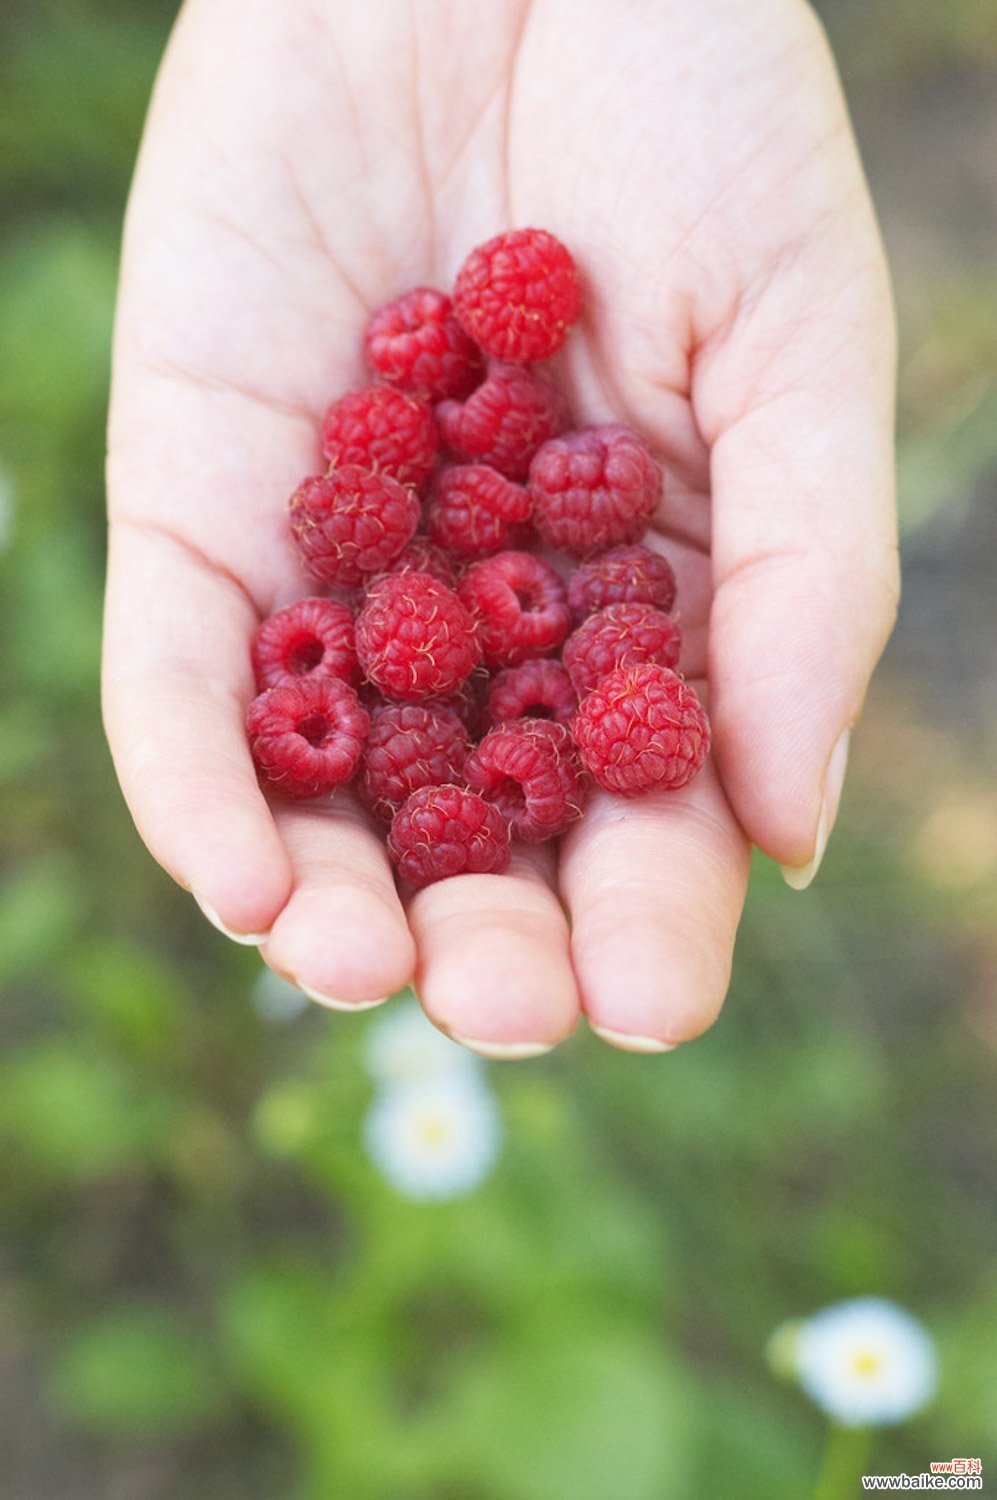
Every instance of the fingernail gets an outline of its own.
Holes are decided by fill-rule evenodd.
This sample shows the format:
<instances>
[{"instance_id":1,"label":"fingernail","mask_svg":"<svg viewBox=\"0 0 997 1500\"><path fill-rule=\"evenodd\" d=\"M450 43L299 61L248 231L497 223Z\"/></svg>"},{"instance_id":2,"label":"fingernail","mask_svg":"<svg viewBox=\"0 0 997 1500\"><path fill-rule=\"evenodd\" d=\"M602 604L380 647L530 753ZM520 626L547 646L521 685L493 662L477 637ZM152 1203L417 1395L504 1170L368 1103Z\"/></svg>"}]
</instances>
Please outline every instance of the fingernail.
<instances>
[{"instance_id":1,"label":"fingernail","mask_svg":"<svg viewBox=\"0 0 997 1500\"><path fill-rule=\"evenodd\" d=\"M522 1060L541 1055L552 1050L552 1044L533 1042L512 1042L504 1043L467 1038L451 1032L449 1034L453 1040L468 1049L486 1058L494 1060Z\"/></svg>"},{"instance_id":2,"label":"fingernail","mask_svg":"<svg viewBox=\"0 0 997 1500\"><path fill-rule=\"evenodd\" d=\"M270 936L269 932L259 933L240 933L232 930L225 926L214 909L195 892L192 892L196 903L204 916L216 929L232 941L238 944L248 946L259 946L265 943Z\"/></svg>"},{"instance_id":3,"label":"fingernail","mask_svg":"<svg viewBox=\"0 0 997 1500\"><path fill-rule=\"evenodd\" d=\"M293 980L299 989L312 1000L321 1005L335 1010L345 1012L364 1011L378 1006L386 1002L387 996L365 1001L348 1001L326 995L303 984L297 980Z\"/></svg>"},{"instance_id":4,"label":"fingernail","mask_svg":"<svg viewBox=\"0 0 997 1500\"><path fill-rule=\"evenodd\" d=\"M810 861L800 866L781 865L781 872L787 885L796 890L804 890L810 885L819 870L837 814L847 765L850 737L850 729L845 728L831 753L828 763L813 855Z\"/></svg>"},{"instance_id":5,"label":"fingernail","mask_svg":"<svg viewBox=\"0 0 997 1500\"><path fill-rule=\"evenodd\" d=\"M596 1025L590 1022L590 1030L601 1039L610 1045L630 1052L647 1054L668 1052L675 1049L676 1044L667 1043L658 1038L638 1035Z\"/></svg>"}]
</instances>

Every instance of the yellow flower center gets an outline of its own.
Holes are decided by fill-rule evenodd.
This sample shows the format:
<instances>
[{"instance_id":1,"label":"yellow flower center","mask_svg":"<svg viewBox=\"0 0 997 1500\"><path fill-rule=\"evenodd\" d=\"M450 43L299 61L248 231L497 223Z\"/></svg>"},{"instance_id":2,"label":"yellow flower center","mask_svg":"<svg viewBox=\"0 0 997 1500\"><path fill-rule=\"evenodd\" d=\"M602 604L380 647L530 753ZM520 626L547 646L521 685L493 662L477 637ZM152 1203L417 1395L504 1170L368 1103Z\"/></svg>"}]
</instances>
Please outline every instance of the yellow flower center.
<instances>
[{"instance_id":1,"label":"yellow flower center","mask_svg":"<svg viewBox=\"0 0 997 1500\"><path fill-rule=\"evenodd\" d=\"M857 1350L851 1360L852 1370L855 1375L863 1380L876 1376L882 1368L883 1362L881 1354L877 1351L872 1349Z\"/></svg>"},{"instance_id":2,"label":"yellow flower center","mask_svg":"<svg viewBox=\"0 0 997 1500\"><path fill-rule=\"evenodd\" d=\"M418 1127L418 1134L422 1144L428 1148L432 1149L446 1145L451 1137L452 1131L451 1123L445 1115L429 1113L422 1117Z\"/></svg>"}]
</instances>

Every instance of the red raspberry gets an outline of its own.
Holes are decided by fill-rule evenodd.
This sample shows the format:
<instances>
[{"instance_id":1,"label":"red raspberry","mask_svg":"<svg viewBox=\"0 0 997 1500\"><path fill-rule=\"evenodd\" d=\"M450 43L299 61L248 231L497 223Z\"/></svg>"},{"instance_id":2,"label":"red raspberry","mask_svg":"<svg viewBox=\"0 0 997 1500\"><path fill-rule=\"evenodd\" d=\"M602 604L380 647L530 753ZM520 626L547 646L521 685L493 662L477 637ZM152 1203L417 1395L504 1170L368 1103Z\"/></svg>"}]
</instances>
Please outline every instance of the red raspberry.
<instances>
[{"instance_id":1,"label":"red raspberry","mask_svg":"<svg viewBox=\"0 0 997 1500\"><path fill-rule=\"evenodd\" d=\"M251 655L258 691L275 686L292 684L305 677L332 676L354 683L359 677L355 648L353 619L349 610L342 604L323 598L305 598L273 614L258 627L251 644Z\"/></svg>"},{"instance_id":2,"label":"red raspberry","mask_svg":"<svg viewBox=\"0 0 997 1500\"><path fill-rule=\"evenodd\" d=\"M411 793L424 787L459 781L470 747L468 736L455 712L442 708L431 709L420 704L386 705L374 710L357 789L361 801L378 817L389 822Z\"/></svg>"},{"instance_id":3,"label":"red raspberry","mask_svg":"<svg viewBox=\"0 0 997 1500\"><path fill-rule=\"evenodd\" d=\"M479 349L457 321L449 297L434 289L419 286L373 313L364 336L367 362L381 379L406 393L428 401L464 398L482 378L484 361Z\"/></svg>"},{"instance_id":4,"label":"red raspberry","mask_svg":"<svg viewBox=\"0 0 997 1500\"><path fill-rule=\"evenodd\" d=\"M570 622L563 581L552 567L535 555L519 551L507 551L471 564L458 583L458 595L480 623L483 658L487 666L512 666L532 657L550 655L567 636Z\"/></svg>"},{"instance_id":5,"label":"red raspberry","mask_svg":"<svg viewBox=\"0 0 997 1500\"><path fill-rule=\"evenodd\" d=\"M353 688L337 677L303 677L293 684L269 688L254 699L248 708L246 722L252 756L259 770L285 795L302 798L318 796L351 779L358 768L370 721Z\"/></svg>"},{"instance_id":6,"label":"red raspberry","mask_svg":"<svg viewBox=\"0 0 997 1500\"><path fill-rule=\"evenodd\" d=\"M489 555L513 544L512 539L521 528L513 525L528 520L532 502L527 489L506 478L488 465L453 465L438 473L426 505L426 525L433 539L461 558L477 558Z\"/></svg>"},{"instance_id":7,"label":"red raspberry","mask_svg":"<svg viewBox=\"0 0 997 1500\"><path fill-rule=\"evenodd\" d=\"M325 412L321 428L322 453L332 466L357 465L388 475L402 483L419 486L428 478L434 466L438 442L436 427L430 406L388 386L376 385L351 392L331 404Z\"/></svg>"},{"instance_id":8,"label":"red raspberry","mask_svg":"<svg viewBox=\"0 0 997 1500\"><path fill-rule=\"evenodd\" d=\"M312 575L326 583L351 587L359 584L365 574L374 573L392 563L413 535L420 516L419 502L413 490L385 474L378 474L356 465L346 465L325 475L305 479L290 499L291 529L304 565Z\"/></svg>"},{"instance_id":9,"label":"red raspberry","mask_svg":"<svg viewBox=\"0 0 997 1500\"><path fill-rule=\"evenodd\" d=\"M640 545L618 546L580 565L571 575L568 582L568 600L574 621L578 624L588 615L611 604L637 602L649 603L666 612L672 610L676 595L675 575L668 561L660 554Z\"/></svg>"},{"instance_id":10,"label":"red raspberry","mask_svg":"<svg viewBox=\"0 0 997 1500\"><path fill-rule=\"evenodd\" d=\"M466 762L465 773L468 786L496 805L520 839L533 844L557 836L581 815L584 796L581 772L570 733L563 725L540 719L518 719L492 728Z\"/></svg>"},{"instance_id":11,"label":"red raspberry","mask_svg":"<svg viewBox=\"0 0 997 1500\"><path fill-rule=\"evenodd\" d=\"M624 426L610 425L573 432L547 441L530 464L529 485L534 498L536 527L548 544L578 555L615 544L635 542L641 537L662 496L662 474L642 439Z\"/></svg>"},{"instance_id":12,"label":"red raspberry","mask_svg":"<svg viewBox=\"0 0 997 1500\"><path fill-rule=\"evenodd\" d=\"M491 724L524 718L547 719L567 724L577 708L578 699L567 671L559 662L543 658L528 661L498 672L491 682L487 703L487 713Z\"/></svg>"},{"instance_id":13,"label":"red raspberry","mask_svg":"<svg viewBox=\"0 0 997 1500\"><path fill-rule=\"evenodd\" d=\"M667 615L650 604L624 603L612 605L588 617L564 643L562 659L579 698L596 687L601 678L617 668L653 662L673 668L679 660L681 641L678 625Z\"/></svg>"},{"instance_id":14,"label":"red raspberry","mask_svg":"<svg viewBox=\"0 0 997 1500\"><path fill-rule=\"evenodd\" d=\"M474 340L491 356L512 362L531 363L547 358L561 347L580 310L580 291L575 263L565 246L547 231L529 228L501 234L471 252L458 273L454 290L454 308L457 318Z\"/></svg>"},{"instance_id":15,"label":"red raspberry","mask_svg":"<svg viewBox=\"0 0 997 1500\"><path fill-rule=\"evenodd\" d=\"M676 789L686 784L697 773L709 750L710 724L694 690L667 667L657 664L618 668L602 679L596 688L583 699L571 727L584 765L601 787L624 796L638 795L652 789Z\"/></svg>"},{"instance_id":16,"label":"red raspberry","mask_svg":"<svg viewBox=\"0 0 997 1500\"><path fill-rule=\"evenodd\" d=\"M441 698L422 700L424 706L436 709L446 709L455 713L472 739L477 739L487 726L484 722L484 702L489 682L489 675L482 669L475 669L455 692Z\"/></svg>"},{"instance_id":17,"label":"red raspberry","mask_svg":"<svg viewBox=\"0 0 997 1500\"><path fill-rule=\"evenodd\" d=\"M413 793L394 817L388 837L388 849L402 876L414 886L423 887L441 879L463 873L500 873L508 867L510 854L508 825L497 809L475 793L453 785L424 788Z\"/></svg>"},{"instance_id":18,"label":"red raspberry","mask_svg":"<svg viewBox=\"0 0 997 1500\"><path fill-rule=\"evenodd\" d=\"M448 693L460 684L480 661L481 651L472 616L458 595L427 573L410 572L382 577L372 585L355 625L358 660L370 681L390 698L412 701Z\"/></svg>"},{"instance_id":19,"label":"red raspberry","mask_svg":"<svg viewBox=\"0 0 997 1500\"><path fill-rule=\"evenodd\" d=\"M489 360L487 377L463 403L444 401L435 409L441 433L447 446L468 462L485 462L513 480L525 480L533 457L547 440L564 431L569 418L563 397L550 382L518 366Z\"/></svg>"},{"instance_id":20,"label":"red raspberry","mask_svg":"<svg viewBox=\"0 0 997 1500\"><path fill-rule=\"evenodd\" d=\"M413 571L427 573L452 589L456 584L459 570L456 561L450 557L444 548L425 536L416 535L405 547L399 555L384 571L387 575Z\"/></svg>"}]
</instances>

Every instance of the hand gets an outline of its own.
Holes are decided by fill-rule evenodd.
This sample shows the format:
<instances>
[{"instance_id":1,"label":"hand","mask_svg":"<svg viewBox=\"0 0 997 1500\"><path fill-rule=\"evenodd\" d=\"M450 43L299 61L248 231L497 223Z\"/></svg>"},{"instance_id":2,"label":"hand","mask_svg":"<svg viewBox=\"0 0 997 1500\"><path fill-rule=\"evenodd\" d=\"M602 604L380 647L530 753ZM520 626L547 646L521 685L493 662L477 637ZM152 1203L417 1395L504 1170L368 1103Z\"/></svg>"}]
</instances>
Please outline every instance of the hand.
<instances>
[{"instance_id":1,"label":"hand","mask_svg":"<svg viewBox=\"0 0 997 1500\"><path fill-rule=\"evenodd\" d=\"M893 620L897 595L891 448L893 333L887 275L832 64L816 21L798 0L679 0L350 5L344 0L188 0L160 76L129 210L117 332L109 472L112 526L107 614L106 721L126 797L151 852L234 933L264 935L263 957L317 997L356 1008L414 980L431 1018L455 1036L514 1057L541 1050L571 1032L580 1010L616 1044L654 1051L699 1034L723 1002L753 842L785 866L806 867L820 856L840 791L844 743ZM468 249L504 227L547 226L576 254L586 284L586 310L558 363L579 422L624 420L648 436L666 471L658 539L678 571L686 675L708 679L716 753L687 790L624 803L599 795L563 847L517 852L511 876L466 876L425 889L403 911L383 847L349 793L324 806L268 805L255 781L242 721L253 690L247 644L258 619L308 590L288 544L285 501L300 478L317 468L317 421L327 400L366 380L359 351L367 312L415 283L447 286Z\"/></svg>"}]
</instances>

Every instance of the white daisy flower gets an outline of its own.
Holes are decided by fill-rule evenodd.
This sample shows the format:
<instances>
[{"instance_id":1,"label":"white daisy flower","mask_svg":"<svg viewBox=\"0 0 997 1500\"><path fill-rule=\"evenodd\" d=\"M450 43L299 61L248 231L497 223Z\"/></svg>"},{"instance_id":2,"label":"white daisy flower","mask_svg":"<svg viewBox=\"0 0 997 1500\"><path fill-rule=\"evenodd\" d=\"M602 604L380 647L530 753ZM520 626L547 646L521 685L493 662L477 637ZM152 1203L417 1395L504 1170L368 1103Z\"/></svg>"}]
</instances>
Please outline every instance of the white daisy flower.
<instances>
[{"instance_id":1,"label":"white daisy flower","mask_svg":"<svg viewBox=\"0 0 997 1500\"><path fill-rule=\"evenodd\" d=\"M936 1392L939 1367L934 1344L924 1327L902 1308L884 1299L869 1297L832 1305L801 1324L795 1340L796 1371L802 1387L825 1413L842 1425L852 1427L890 1425L904 1421L925 1406Z\"/></svg>"},{"instance_id":2,"label":"white daisy flower","mask_svg":"<svg viewBox=\"0 0 997 1500\"><path fill-rule=\"evenodd\" d=\"M398 1002L373 1020L366 1034L364 1055L368 1072L376 1084L386 1087L455 1077L477 1079L482 1075L482 1060L445 1036L432 1025L415 999Z\"/></svg>"},{"instance_id":3,"label":"white daisy flower","mask_svg":"<svg viewBox=\"0 0 997 1500\"><path fill-rule=\"evenodd\" d=\"M436 1078L389 1087L374 1100L365 1122L365 1144L374 1163L397 1192L412 1199L449 1199L470 1192L489 1174L497 1158L502 1134L499 1112L489 1089L471 1074L460 1077Z\"/></svg>"},{"instance_id":4,"label":"white daisy flower","mask_svg":"<svg viewBox=\"0 0 997 1500\"><path fill-rule=\"evenodd\" d=\"M262 1018L273 1023L282 1023L294 1020L310 1006L308 998L300 989L268 968L264 968L254 983L251 994L252 1004Z\"/></svg>"}]
</instances>

